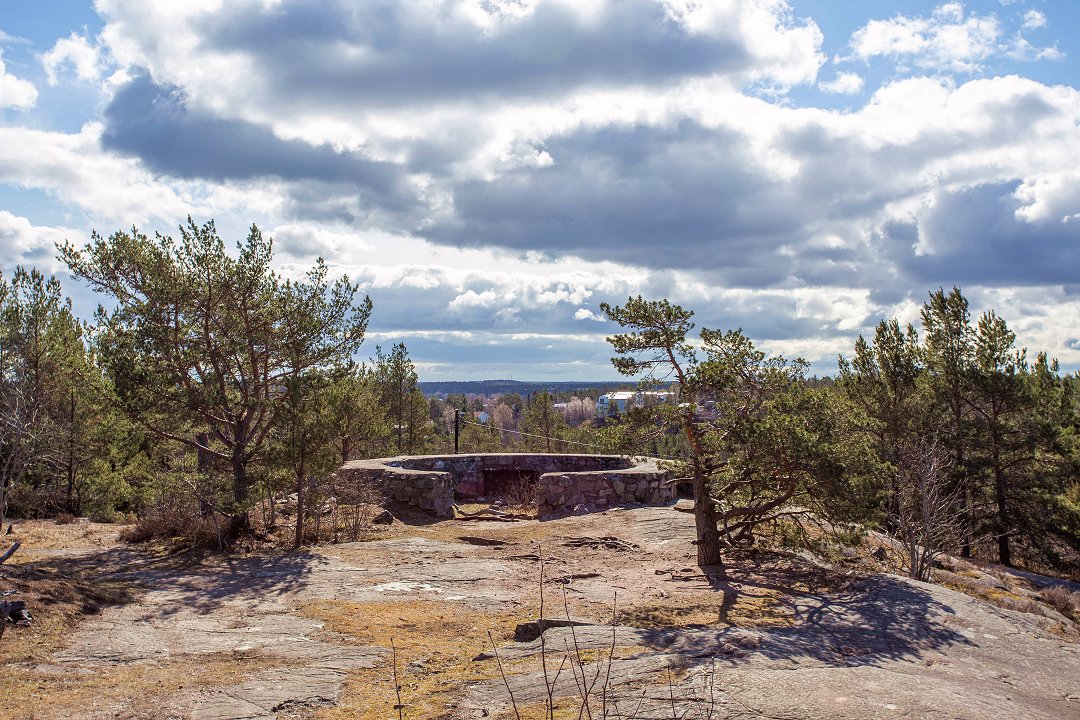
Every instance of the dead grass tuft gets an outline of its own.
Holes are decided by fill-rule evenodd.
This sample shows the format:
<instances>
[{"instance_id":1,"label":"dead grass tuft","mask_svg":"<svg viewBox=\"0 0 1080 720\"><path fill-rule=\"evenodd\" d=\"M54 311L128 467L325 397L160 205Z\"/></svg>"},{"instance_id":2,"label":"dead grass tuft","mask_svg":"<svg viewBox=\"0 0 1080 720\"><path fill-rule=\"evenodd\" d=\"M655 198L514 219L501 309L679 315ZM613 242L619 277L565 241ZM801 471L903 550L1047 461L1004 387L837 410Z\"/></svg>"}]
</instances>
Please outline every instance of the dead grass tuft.
<instances>
[{"instance_id":1,"label":"dead grass tuft","mask_svg":"<svg viewBox=\"0 0 1080 720\"><path fill-rule=\"evenodd\" d=\"M0 717L29 717L35 720L65 720L72 717L72 708L79 708L80 714L91 715L97 708L124 707L124 718L159 718L168 715L161 706L180 691L206 689L242 682L253 674L282 664L280 660L272 662L264 658L237 657L230 653L176 658L161 664L114 665L77 673L67 669L60 674L47 666L8 666L0 680Z\"/></svg>"},{"instance_id":2,"label":"dead grass tuft","mask_svg":"<svg viewBox=\"0 0 1080 720\"><path fill-rule=\"evenodd\" d=\"M324 621L325 630L354 638L357 643L389 648L392 639L397 648L398 674L406 717L423 718L447 717L448 709L465 685L496 678L499 672L494 660L472 661L485 650L489 629L498 641L512 639L514 626L530 615L525 609L512 613L476 613L473 609L449 602L429 601L407 601L376 603L358 603L328 600L313 603L301 609L303 615ZM396 715L391 659L389 653L380 666L350 673L341 704L320 710L316 716L326 720L384 720Z\"/></svg>"},{"instance_id":3,"label":"dead grass tuft","mask_svg":"<svg viewBox=\"0 0 1080 720\"><path fill-rule=\"evenodd\" d=\"M794 614L790 607L782 603L782 597L779 592L769 591L750 593L732 591L728 593L702 594L651 604L638 605L618 612L617 620L619 624L642 628L659 629L677 627L681 628L713 625L747 627L763 627L786 626L793 624Z\"/></svg>"},{"instance_id":4,"label":"dead grass tuft","mask_svg":"<svg viewBox=\"0 0 1080 720\"><path fill-rule=\"evenodd\" d=\"M43 549L52 550L69 548L98 548L111 547L117 545L117 537L123 526L92 522L77 522L66 524L43 520L25 520L13 522L13 535L4 535L0 540L0 545L6 545L5 541L22 541L22 548L5 566L23 561L36 550Z\"/></svg>"},{"instance_id":5,"label":"dead grass tuft","mask_svg":"<svg viewBox=\"0 0 1080 720\"><path fill-rule=\"evenodd\" d=\"M1060 585L1056 585L1041 590L1039 594L1042 600L1062 614L1076 619L1080 619L1080 592L1071 592L1064 586Z\"/></svg>"}]
</instances>

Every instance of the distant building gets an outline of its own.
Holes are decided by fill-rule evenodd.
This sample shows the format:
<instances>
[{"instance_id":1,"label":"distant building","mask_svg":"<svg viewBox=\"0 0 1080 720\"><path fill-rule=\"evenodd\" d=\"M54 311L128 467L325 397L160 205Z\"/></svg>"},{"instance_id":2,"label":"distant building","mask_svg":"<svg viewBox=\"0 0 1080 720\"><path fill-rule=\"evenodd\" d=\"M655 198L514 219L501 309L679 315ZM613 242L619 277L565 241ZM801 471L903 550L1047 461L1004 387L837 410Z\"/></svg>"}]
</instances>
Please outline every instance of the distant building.
<instances>
[{"instance_id":1,"label":"distant building","mask_svg":"<svg viewBox=\"0 0 1080 720\"><path fill-rule=\"evenodd\" d=\"M474 412L474 416L477 422L484 424L488 424L491 418L489 413L485 411L477 411L479 412Z\"/></svg>"},{"instance_id":2,"label":"distant building","mask_svg":"<svg viewBox=\"0 0 1080 720\"><path fill-rule=\"evenodd\" d=\"M623 414L630 408L640 408L665 403L674 398L675 393L668 391L618 391L602 395L598 398L596 406L596 416L600 418L611 417Z\"/></svg>"},{"instance_id":3,"label":"distant building","mask_svg":"<svg viewBox=\"0 0 1080 720\"><path fill-rule=\"evenodd\" d=\"M596 408L596 414L598 418L602 418L616 416L625 413L631 407L640 407L641 397L641 393L630 391L619 391L602 395L598 398Z\"/></svg>"}]
</instances>

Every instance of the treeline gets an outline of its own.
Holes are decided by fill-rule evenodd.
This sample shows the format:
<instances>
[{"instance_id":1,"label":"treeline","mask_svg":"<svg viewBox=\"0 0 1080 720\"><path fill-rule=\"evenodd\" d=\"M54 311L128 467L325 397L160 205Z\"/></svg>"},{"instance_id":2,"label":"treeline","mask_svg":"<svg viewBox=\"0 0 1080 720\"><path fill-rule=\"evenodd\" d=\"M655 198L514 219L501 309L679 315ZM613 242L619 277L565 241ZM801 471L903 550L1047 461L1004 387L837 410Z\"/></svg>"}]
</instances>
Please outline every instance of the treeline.
<instances>
[{"instance_id":1,"label":"treeline","mask_svg":"<svg viewBox=\"0 0 1080 720\"><path fill-rule=\"evenodd\" d=\"M678 472L694 487L698 559L701 565L720 564L723 548L750 545L761 532L782 533L811 522L832 533L868 528L883 531L902 549L903 563L913 576L925 579L939 553L948 552L1080 576L1080 456L1077 376L1060 374L1058 364L1042 352L1030 359L1002 318L991 309L974 321L960 289L933 291L922 310L921 331L892 319L881 321L872 339L858 338L851 358L841 357L835 383L807 377L806 363L766 355L739 331L700 330L698 343L690 343L693 313L669 302L630 298L624 306L601 305L606 315L626 331L609 338L618 356L613 363L626 375L677 378L681 403L645 409L629 416L620 428L628 450L658 436L677 438Z\"/></svg>"},{"instance_id":2,"label":"treeline","mask_svg":"<svg viewBox=\"0 0 1080 720\"><path fill-rule=\"evenodd\" d=\"M456 416L460 451L623 452L669 458L680 481L694 487L699 563L720 563L722 549L753 544L765 531L784 533L807 519L841 532L863 527L886 532L905 548L912 574L923 575L937 553L947 551L1033 567L1080 573L1079 381L1041 352L1031 357L993 310L973 319L959 289L930 293L918 328L884 319L871 338L860 338L833 380L807 377L806 362L768 356L740 332L700 329L694 342L692 312L667 302L630 298L624 306L601 306L622 332L611 337L617 370L630 378L655 377L677 391L678 400L631 411L623 418L597 421L592 394L508 393L485 399L458 394L426 399L404 343L377 349L370 364L355 363L373 306L346 277L332 282L321 260L300 279L282 278L271 269L272 244L257 228L230 254L212 225L188 221L177 239L124 231L59 250L72 275L101 294L103 303L90 323L79 322L57 280L20 267L0 280L0 518L70 515L137 519L148 533L196 536L223 544L281 526L281 513L289 513L297 544L317 538L303 523L354 490L336 485L333 471L348 459L452 451Z\"/></svg>"},{"instance_id":3,"label":"treeline","mask_svg":"<svg viewBox=\"0 0 1080 720\"><path fill-rule=\"evenodd\" d=\"M189 220L178 238L119 232L107 238L95 234L85 248L67 244L59 252L73 275L104 295L105 302L88 325L78 322L57 280L18 267L0 286L0 516L42 517L66 513L103 519L136 518L153 534L214 538L223 544L253 532L252 513L259 510L259 528L273 527L276 502L290 495L296 517L303 518L305 497L316 501L333 495L332 472L344 459L428 450L436 437L428 402L418 389L416 372L403 343L377 352L370 366L352 360L363 339L372 304L345 278L331 284L321 260L300 280L282 279L270 269L271 242L254 227L236 254L228 254L212 222L199 226ZM302 523L297 522L297 542L302 541Z\"/></svg>"},{"instance_id":4,"label":"treeline","mask_svg":"<svg viewBox=\"0 0 1080 720\"><path fill-rule=\"evenodd\" d=\"M480 381L420 381L420 388L426 395L477 395L489 397L496 397L504 395L516 395L527 398L536 393L545 391L556 397L579 395L587 395L594 397L607 391L626 387L626 382L589 382L569 381L531 382L511 380L482 380Z\"/></svg>"},{"instance_id":5,"label":"treeline","mask_svg":"<svg viewBox=\"0 0 1080 720\"><path fill-rule=\"evenodd\" d=\"M885 502L880 509L886 529L896 533L914 520L923 520L954 536L948 539L967 558L977 546L991 545L998 562L1059 566L1064 551L1074 563L1080 547L1080 485L1076 479L1080 460L1077 376L1061 376L1057 362L1041 351L1031 358L1002 318L991 309L972 321L967 302L959 289L933 291L921 312L921 333L910 325L903 327L894 319L880 322L872 339L858 338L852 358L841 358L838 387L860 410L865 431L871 435L877 456L892 469L884 486ZM929 493L937 507L927 506Z\"/></svg>"}]
</instances>

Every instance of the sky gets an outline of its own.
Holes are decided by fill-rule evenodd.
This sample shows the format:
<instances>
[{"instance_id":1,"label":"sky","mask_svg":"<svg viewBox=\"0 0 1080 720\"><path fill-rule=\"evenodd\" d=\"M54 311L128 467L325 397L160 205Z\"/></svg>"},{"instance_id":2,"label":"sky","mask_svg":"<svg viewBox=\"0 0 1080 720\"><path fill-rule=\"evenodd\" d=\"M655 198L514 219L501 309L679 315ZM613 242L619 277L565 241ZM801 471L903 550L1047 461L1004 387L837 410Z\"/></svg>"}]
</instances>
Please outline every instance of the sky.
<instances>
[{"instance_id":1,"label":"sky","mask_svg":"<svg viewBox=\"0 0 1080 720\"><path fill-rule=\"evenodd\" d=\"M1073 0L867 1L825 0L84 0L0 0L0 272L30 264L60 276L79 313L88 318L101 298L74 283L56 258L55 244L129 228L172 234L189 214L199 223L211 219L231 246L254 224L274 238L277 271L300 276L319 257L370 295L375 307L364 348L404 341L422 379L602 380L615 377L600 302L621 303L630 295L668 299L694 311L699 326L742 330L769 353L808 359L815 374L835 374L837 358L885 317L915 323L930 290L960 286L976 314L993 307L1032 353L1045 349L1069 371L1080 367L1080 4Z\"/></svg>"}]
</instances>

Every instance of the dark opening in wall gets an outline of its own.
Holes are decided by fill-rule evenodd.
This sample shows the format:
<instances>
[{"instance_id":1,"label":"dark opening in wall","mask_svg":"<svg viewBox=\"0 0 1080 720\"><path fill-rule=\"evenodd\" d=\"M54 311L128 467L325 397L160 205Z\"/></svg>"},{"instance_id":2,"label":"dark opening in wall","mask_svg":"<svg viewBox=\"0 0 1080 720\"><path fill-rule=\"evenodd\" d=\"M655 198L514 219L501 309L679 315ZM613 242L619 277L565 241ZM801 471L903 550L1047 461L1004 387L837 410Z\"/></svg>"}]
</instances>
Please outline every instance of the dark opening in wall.
<instances>
[{"instance_id":1,"label":"dark opening in wall","mask_svg":"<svg viewBox=\"0 0 1080 720\"><path fill-rule=\"evenodd\" d=\"M492 498L515 498L527 496L536 488L540 475L539 471L531 469L510 467L483 469L484 496Z\"/></svg>"}]
</instances>

